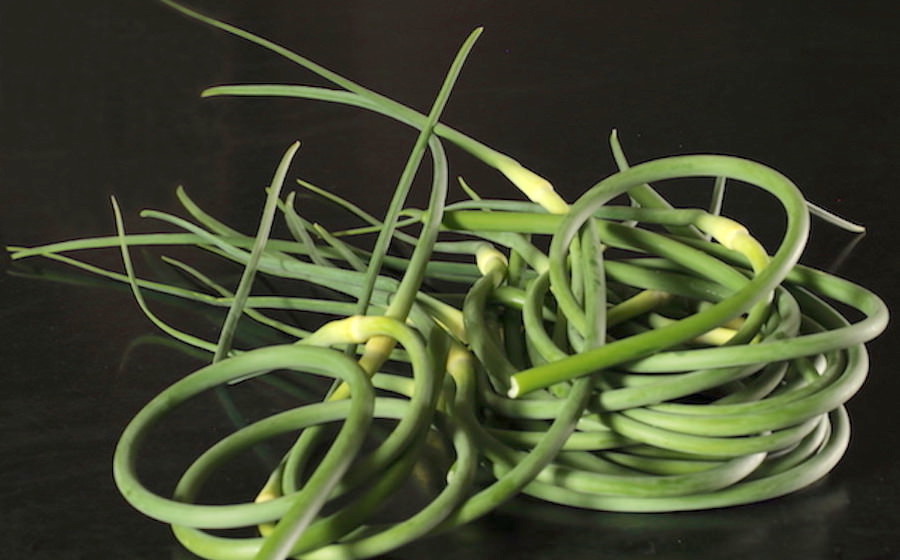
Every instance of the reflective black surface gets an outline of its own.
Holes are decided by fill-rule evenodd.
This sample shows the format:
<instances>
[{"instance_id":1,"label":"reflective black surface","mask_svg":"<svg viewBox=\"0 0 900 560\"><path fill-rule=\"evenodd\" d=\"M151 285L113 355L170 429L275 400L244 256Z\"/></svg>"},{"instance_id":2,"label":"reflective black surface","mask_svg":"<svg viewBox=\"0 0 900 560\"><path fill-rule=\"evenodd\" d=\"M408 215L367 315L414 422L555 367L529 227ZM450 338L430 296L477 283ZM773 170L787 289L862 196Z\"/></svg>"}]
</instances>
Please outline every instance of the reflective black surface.
<instances>
[{"instance_id":1,"label":"reflective black surface","mask_svg":"<svg viewBox=\"0 0 900 560\"><path fill-rule=\"evenodd\" d=\"M634 162L670 154L706 152L740 155L772 165L794 180L810 199L868 226L869 233L844 256L853 236L817 222L804 263L838 270L897 304L897 187L900 102L896 10L890 2L614 2L584 1L559 2L198 2L194 5L286 45L372 88L418 108L426 110L459 43L474 26L486 27L450 101L444 121L518 158L552 180L569 200L614 169L606 143L610 128L618 128L626 152ZM294 170L314 182L333 187L381 213L415 136L406 128L358 111L306 101L199 99L201 88L217 83L264 82L323 83L270 53L181 17L152 0L56 2L0 2L0 232L7 244L26 245L113 232L108 196L117 195L133 232L157 227L136 217L142 207L176 211L175 186L182 183L209 212L242 230L252 231L262 202L260 194L284 148L297 138L304 142ZM124 423L155 393L200 363L182 351L143 337L157 333L123 289L91 284L48 263L35 263L64 283L4 274L0 283L0 554L5 558L186 558L166 528L134 512L118 495L109 473L113 446ZM721 511L662 515L603 514L551 507L521 500L462 530L401 549L390 558L658 558L665 559L758 558L884 559L900 557L900 520L897 347L891 328L870 346L872 363L870 381L849 405L855 433L847 457L828 478L804 492L771 502ZM158 453L160 481L177 474L182 459L224 415L208 402ZM512 188L454 149L451 173L464 175L485 194L514 197ZM725 203L764 237L778 234L768 207L737 193ZM213 337L215 323L189 310L170 305L167 317Z\"/></svg>"}]
</instances>

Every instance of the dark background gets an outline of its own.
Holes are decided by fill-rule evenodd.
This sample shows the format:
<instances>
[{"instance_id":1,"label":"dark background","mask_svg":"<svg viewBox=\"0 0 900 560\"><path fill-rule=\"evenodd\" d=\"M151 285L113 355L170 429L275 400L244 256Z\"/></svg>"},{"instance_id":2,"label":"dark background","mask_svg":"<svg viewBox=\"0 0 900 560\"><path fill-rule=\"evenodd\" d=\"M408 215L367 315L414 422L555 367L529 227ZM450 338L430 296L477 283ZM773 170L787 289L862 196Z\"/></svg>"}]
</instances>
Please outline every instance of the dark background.
<instances>
[{"instance_id":1,"label":"dark background","mask_svg":"<svg viewBox=\"0 0 900 560\"><path fill-rule=\"evenodd\" d=\"M606 141L615 126L632 161L697 152L739 155L774 166L796 182L809 199L867 226L870 231L839 264L835 259L855 237L816 221L804 263L837 271L878 292L896 309L899 102L897 10L892 2L614 2L604 1L256 2L197 0L191 5L277 41L363 84L426 111L460 42L478 24L485 27L442 120L515 157L554 182L569 201L615 168ZM142 207L176 211L175 186L182 183L210 213L245 231L252 231L262 203L262 192L282 151L297 138L304 142L292 172L357 199L372 212L382 213L415 135L407 128L355 110L300 100L199 99L202 88L219 83L281 82L323 84L307 72L257 47L182 17L152 0L0 1L0 233L7 244L26 245L113 232L108 196L118 196L132 232L159 227L136 217ZM0 282L0 552L4 558L185 558L166 528L128 508L111 481L110 460L118 432L143 402L198 363L180 350L134 341L155 331L125 291L4 275ZM398 550L391 558L641 558L682 559L751 558L887 559L900 557L900 522L897 344L891 329L871 345L871 379L849 406L855 433L847 457L829 477L809 490L771 502L721 511L663 515L616 515L543 507L521 500L463 530ZM486 195L516 197L513 188L457 150L450 150L452 174L463 174ZM763 239L776 235L779 224L766 204L738 191L726 201L726 210L746 217ZM206 427L200 415L154 457L177 470L177 450ZM166 316L212 334L215 324L176 308ZM328 209L316 217L329 224Z\"/></svg>"}]
</instances>

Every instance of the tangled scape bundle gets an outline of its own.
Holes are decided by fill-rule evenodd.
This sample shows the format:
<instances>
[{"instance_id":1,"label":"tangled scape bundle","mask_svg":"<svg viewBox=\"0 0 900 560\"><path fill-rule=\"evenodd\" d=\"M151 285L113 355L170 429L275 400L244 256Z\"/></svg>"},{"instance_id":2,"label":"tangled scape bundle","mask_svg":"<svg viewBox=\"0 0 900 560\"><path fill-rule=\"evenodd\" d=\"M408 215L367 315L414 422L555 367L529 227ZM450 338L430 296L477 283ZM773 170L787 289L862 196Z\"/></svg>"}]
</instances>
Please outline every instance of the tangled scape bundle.
<instances>
[{"instance_id":1,"label":"tangled scape bundle","mask_svg":"<svg viewBox=\"0 0 900 560\"><path fill-rule=\"evenodd\" d=\"M655 512L718 508L769 499L807 486L833 469L847 446L849 430L844 404L860 387L867 373L866 343L885 329L888 313L880 298L853 283L798 264L812 213L850 229L851 225L807 203L794 185L777 171L745 159L713 155L677 156L629 166L614 134L610 141L619 169L569 204L549 184L516 161L441 123L440 114L479 30L463 44L428 115L377 94L253 34L174 5L184 13L278 53L335 84L335 89L289 85L216 86L206 96L283 96L346 104L387 116L418 130L418 137L385 216L378 219L346 199L300 180L299 185L345 210L360 227L332 232L296 210L295 192L281 195L297 145L289 147L275 173L256 235L244 235L203 212L181 189L178 193L190 218L149 210L141 214L179 228L173 233L127 235L117 206L115 236L11 249L14 260L38 256L62 261L129 284L144 313L174 338L213 354L211 364L177 381L142 408L126 428L114 456L114 478L125 499L144 514L170 524L182 545L202 557L217 559L341 559L371 557L474 520L521 493L557 504L608 511ZM192 461L169 498L148 489L137 476L144 441L165 416L194 396L232 383L267 380L273 372L292 372L292 379L333 378L331 389L317 399L239 427ZM196 503L208 479L236 456L286 433L294 438L257 495L233 506ZM160 283L136 275L129 252L138 247L194 246L238 263L243 273L236 287L228 288L188 264L165 257L167 263L193 278L196 289ZM739 223L719 214L726 181L751 185L771 194L782 205L787 223L780 244L769 252ZM520 200L485 200L461 180L467 201L448 203L448 166L443 143L454 144L504 176L526 196ZM450 458L440 476L441 486L419 509L400 521L380 522L375 516L435 444ZM144 298L149 290L228 309L218 341L203 340L160 320ZM707 179L713 196L710 210L674 207L650 185L685 177ZM280 330L296 342L240 349L232 346L236 325L241 318ZM256 294L253 281L265 275L320 286L321 297ZM407 208L405 198L426 155L431 161L431 192L426 209ZM125 273L99 268L66 254L105 247L121 249ZM310 332L280 319L283 309L328 316ZM282 219L291 238L274 239L272 227ZM250 527L257 536L235 536L221 530ZM376 239L368 248L353 241L365 233ZM857 310L850 321L836 308Z\"/></svg>"}]
</instances>

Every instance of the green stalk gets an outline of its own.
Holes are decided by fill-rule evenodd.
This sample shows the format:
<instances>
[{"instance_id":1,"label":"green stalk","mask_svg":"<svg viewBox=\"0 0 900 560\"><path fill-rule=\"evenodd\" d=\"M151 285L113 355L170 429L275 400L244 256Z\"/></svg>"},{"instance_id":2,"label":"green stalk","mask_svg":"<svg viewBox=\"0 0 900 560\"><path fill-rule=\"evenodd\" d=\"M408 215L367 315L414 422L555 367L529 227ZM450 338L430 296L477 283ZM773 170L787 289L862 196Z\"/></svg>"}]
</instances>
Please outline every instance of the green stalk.
<instances>
[{"instance_id":1,"label":"green stalk","mask_svg":"<svg viewBox=\"0 0 900 560\"><path fill-rule=\"evenodd\" d=\"M229 310L221 329L214 356L213 362L221 361L230 350L233 337L239 319L243 313L245 303L249 295L262 253L265 248L274 220L279 194L291 162L300 145L296 141L285 153L276 171L272 181L255 240L234 296L233 303Z\"/></svg>"}]
</instances>

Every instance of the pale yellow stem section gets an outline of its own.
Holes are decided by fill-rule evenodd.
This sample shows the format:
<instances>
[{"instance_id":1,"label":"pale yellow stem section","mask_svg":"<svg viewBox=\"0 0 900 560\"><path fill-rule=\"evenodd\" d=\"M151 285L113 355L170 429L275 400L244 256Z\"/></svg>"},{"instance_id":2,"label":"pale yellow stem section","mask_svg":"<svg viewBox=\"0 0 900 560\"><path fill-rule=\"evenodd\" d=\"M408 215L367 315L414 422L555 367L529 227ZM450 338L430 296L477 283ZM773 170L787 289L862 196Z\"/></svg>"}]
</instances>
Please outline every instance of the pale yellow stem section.
<instances>
[{"instance_id":1,"label":"pale yellow stem section","mask_svg":"<svg viewBox=\"0 0 900 560\"><path fill-rule=\"evenodd\" d=\"M547 180L526 168L511 158L506 158L496 163L496 169L508 178L525 196L551 213L556 214L564 214L568 212L569 206L557 193L551 183Z\"/></svg>"}]
</instances>

